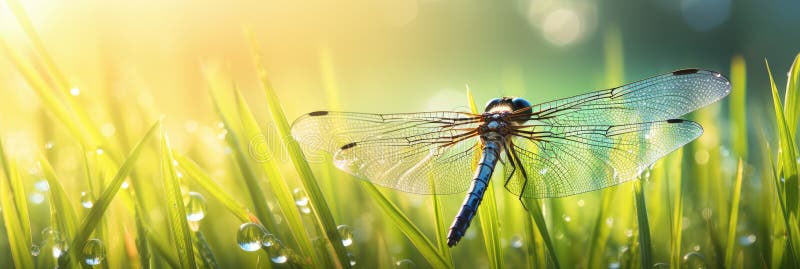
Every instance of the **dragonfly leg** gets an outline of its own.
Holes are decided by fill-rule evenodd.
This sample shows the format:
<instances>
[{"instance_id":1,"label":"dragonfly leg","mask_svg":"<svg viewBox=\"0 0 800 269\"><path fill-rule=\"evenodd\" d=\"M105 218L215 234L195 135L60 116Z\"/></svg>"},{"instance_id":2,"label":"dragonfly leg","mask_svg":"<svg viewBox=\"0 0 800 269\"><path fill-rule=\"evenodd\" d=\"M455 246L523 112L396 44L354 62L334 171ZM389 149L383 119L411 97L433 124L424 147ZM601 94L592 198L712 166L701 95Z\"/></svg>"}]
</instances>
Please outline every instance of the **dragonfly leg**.
<instances>
[{"instance_id":1,"label":"dragonfly leg","mask_svg":"<svg viewBox=\"0 0 800 269\"><path fill-rule=\"evenodd\" d=\"M524 180L518 198L520 202L523 206L526 211L529 211L526 204L524 203L523 199L523 195L527 186L528 182L528 178L525 169L522 165L516 151L513 150L514 148L513 142L510 142L509 150L508 151L512 158L512 162L516 162L519 167L521 173Z\"/></svg>"},{"instance_id":2,"label":"dragonfly leg","mask_svg":"<svg viewBox=\"0 0 800 269\"><path fill-rule=\"evenodd\" d=\"M513 157L510 153L510 149L508 145L510 142L508 143L504 143L504 150L506 154L506 156L509 162L508 165L512 166L511 167L511 172L505 180L504 184L504 188L508 189L508 185L510 182L513 176L516 171L516 165ZM505 163L502 164L506 165Z\"/></svg>"}]
</instances>

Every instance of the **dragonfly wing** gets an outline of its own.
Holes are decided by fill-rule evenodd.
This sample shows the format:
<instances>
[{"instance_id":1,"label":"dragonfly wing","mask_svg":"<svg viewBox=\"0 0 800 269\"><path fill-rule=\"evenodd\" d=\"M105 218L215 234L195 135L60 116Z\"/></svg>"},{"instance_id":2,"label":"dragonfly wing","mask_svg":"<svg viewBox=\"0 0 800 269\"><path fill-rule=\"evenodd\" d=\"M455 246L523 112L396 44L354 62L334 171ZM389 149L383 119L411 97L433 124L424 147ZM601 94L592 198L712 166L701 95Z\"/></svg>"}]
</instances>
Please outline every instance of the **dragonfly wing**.
<instances>
[{"instance_id":1,"label":"dragonfly wing","mask_svg":"<svg viewBox=\"0 0 800 269\"><path fill-rule=\"evenodd\" d=\"M532 134L512 138L514 151L527 175L527 183L518 177L511 180L506 186L509 191L518 196L533 198L562 197L591 191L619 184L633 179L659 159L700 136L703 130L699 124L685 120L669 120L654 122L618 125L553 126L549 125L528 127Z\"/></svg>"},{"instance_id":2,"label":"dragonfly wing","mask_svg":"<svg viewBox=\"0 0 800 269\"><path fill-rule=\"evenodd\" d=\"M374 114L339 112L313 112L302 117L293 124L292 131L293 136L310 156L317 150L323 150L333 154L334 163L338 168L355 176L378 185L406 192L421 194L450 194L466 191L472 173L471 162L477 148L476 129L480 122L480 116L465 113L451 112L435 112L392 114Z\"/></svg>"},{"instance_id":3,"label":"dragonfly wing","mask_svg":"<svg viewBox=\"0 0 800 269\"><path fill-rule=\"evenodd\" d=\"M599 91L553 101L532 106L530 119L552 125L571 126L593 124L602 124L613 125L660 121L674 119L721 99L729 94L731 89L730 81L719 73L710 70L686 69L653 77L611 89Z\"/></svg>"}]
</instances>

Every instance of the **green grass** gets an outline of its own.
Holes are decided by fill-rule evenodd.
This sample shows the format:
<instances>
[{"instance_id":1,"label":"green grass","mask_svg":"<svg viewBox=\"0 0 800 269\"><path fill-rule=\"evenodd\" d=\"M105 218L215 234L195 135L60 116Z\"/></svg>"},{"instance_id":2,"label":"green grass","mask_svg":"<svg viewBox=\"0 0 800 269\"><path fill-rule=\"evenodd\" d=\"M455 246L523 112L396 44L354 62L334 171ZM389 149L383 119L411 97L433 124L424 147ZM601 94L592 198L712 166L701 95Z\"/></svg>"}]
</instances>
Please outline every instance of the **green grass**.
<instances>
[{"instance_id":1,"label":"green grass","mask_svg":"<svg viewBox=\"0 0 800 269\"><path fill-rule=\"evenodd\" d=\"M257 34L241 37L250 41L256 76L248 78L204 68L212 117L198 123L212 133L184 133L166 118L157 121L159 109L87 95L79 99L68 96L70 74L59 69L17 1L7 1L30 41L35 57L18 52L26 51L0 40L3 53L41 103L42 109L42 137L33 160L6 150L0 142L0 203L1 207L0 268L83 267L85 242L99 238L106 251L99 268L135 267L288 268L331 267L391 268L412 263L418 268L450 268L477 267L496 268L651 267L656 264L677 268L698 266L738 268L799 266L800 251L797 129L800 105L800 54L791 67L785 90L770 76L771 85L750 85L771 91L771 102L759 103L746 99L748 74L742 57L733 57L730 75L734 91L728 99L694 114L707 132L697 141L659 161L650 172L651 178L562 199L525 200L528 212L516 198L504 191L497 175L469 232L455 249L445 246L448 225L464 196L422 196L405 194L380 188L336 170L329 161L311 163L290 134L290 121L282 109L297 102L279 98L282 89L272 85ZM606 76L600 88L625 82L621 33L612 29L605 35ZM241 249L236 240L239 227L246 222L264 226L272 245L250 253ZM327 102L333 109L348 94L337 89L335 64L329 51L322 49L320 58ZM107 102L104 107L112 108L118 133L106 138L85 108L87 102ZM204 219L188 222L186 202L189 191L204 195L206 206ZM40 232L48 227L68 244L67 254L54 259L51 240ZM83 207L79 193L88 192L93 206ZM351 226L354 235L339 232L339 225ZM4 143L9 126L1 126L0 141ZM253 152L253 144L268 146L266 151ZM40 247L40 255L31 255L31 248ZM470 91L468 104L477 111ZM174 143L176 138L188 139L187 143ZM53 140L57 147L43 146ZM747 130L760 130L759 137ZM44 202L32 198L44 195ZM765 116L755 121L752 115Z\"/></svg>"}]
</instances>

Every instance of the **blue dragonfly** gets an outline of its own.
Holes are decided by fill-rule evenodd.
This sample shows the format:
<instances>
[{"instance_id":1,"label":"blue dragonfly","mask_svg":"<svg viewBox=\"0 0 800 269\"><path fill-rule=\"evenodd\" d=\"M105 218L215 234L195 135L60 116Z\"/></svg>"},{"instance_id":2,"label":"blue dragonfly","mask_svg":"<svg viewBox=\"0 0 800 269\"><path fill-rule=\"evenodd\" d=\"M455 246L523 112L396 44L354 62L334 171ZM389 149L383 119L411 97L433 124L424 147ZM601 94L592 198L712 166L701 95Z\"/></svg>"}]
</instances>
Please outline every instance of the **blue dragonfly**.
<instances>
[{"instance_id":1,"label":"blue dragonfly","mask_svg":"<svg viewBox=\"0 0 800 269\"><path fill-rule=\"evenodd\" d=\"M731 89L729 80L718 72L698 69L683 69L617 87L534 105L522 98L506 97L489 100L482 114L449 111L385 114L321 111L312 112L300 117L292 124L292 135L307 150L321 149L331 153L336 167L356 177L380 186L415 194L452 194L469 191L447 235L449 246L454 246L461 240L477 211L498 161L504 162L504 188L520 199L561 197L597 190L632 180L659 159L699 137L704 132L700 124L679 117L717 101L729 94Z\"/></svg>"}]
</instances>

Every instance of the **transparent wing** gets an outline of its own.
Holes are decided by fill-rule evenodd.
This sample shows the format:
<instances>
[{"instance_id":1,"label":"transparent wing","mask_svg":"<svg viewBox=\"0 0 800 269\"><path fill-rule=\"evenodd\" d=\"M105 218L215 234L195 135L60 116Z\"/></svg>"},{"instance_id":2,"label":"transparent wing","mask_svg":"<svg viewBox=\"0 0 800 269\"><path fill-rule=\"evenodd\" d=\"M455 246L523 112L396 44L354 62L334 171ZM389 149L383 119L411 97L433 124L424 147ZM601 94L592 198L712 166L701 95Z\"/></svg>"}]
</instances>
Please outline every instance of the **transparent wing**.
<instances>
[{"instance_id":1,"label":"transparent wing","mask_svg":"<svg viewBox=\"0 0 800 269\"><path fill-rule=\"evenodd\" d=\"M466 113L450 112L435 112L392 114L374 114L320 111L307 114L298 119L292 126L292 135L303 147L308 154L313 154L317 150L323 150L333 154L334 164L339 168L357 177L378 185L416 194L448 194L462 192L468 188L472 173L471 162L477 148L477 128L481 120L480 116Z\"/></svg>"},{"instance_id":2,"label":"transparent wing","mask_svg":"<svg viewBox=\"0 0 800 269\"><path fill-rule=\"evenodd\" d=\"M592 124L602 124L613 125L660 121L674 119L721 99L730 93L731 86L727 78L716 72L708 70L690 69L685 69L657 76L611 89L594 92L531 106L530 120L539 121L546 124L565 126L572 126Z\"/></svg>"},{"instance_id":3,"label":"transparent wing","mask_svg":"<svg viewBox=\"0 0 800 269\"><path fill-rule=\"evenodd\" d=\"M659 159L700 136L703 130L699 123L683 120L668 120L655 122L619 125L551 126L531 126L519 132L512 140L513 145L512 149L520 161L528 177L527 183L519 177L514 178L505 186L509 191L518 196L533 198L559 197L597 190L634 179L643 171ZM506 175L511 169L506 165Z\"/></svg>"}]
</instances>

